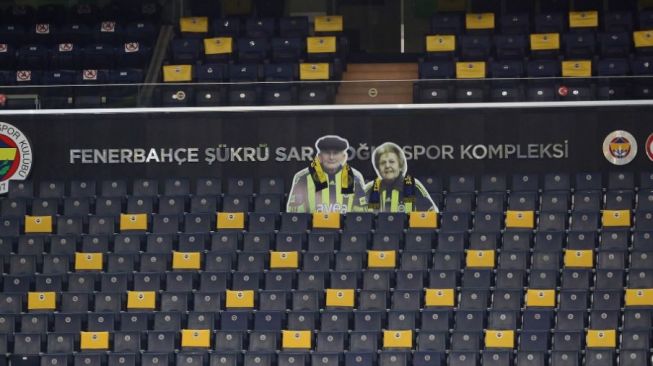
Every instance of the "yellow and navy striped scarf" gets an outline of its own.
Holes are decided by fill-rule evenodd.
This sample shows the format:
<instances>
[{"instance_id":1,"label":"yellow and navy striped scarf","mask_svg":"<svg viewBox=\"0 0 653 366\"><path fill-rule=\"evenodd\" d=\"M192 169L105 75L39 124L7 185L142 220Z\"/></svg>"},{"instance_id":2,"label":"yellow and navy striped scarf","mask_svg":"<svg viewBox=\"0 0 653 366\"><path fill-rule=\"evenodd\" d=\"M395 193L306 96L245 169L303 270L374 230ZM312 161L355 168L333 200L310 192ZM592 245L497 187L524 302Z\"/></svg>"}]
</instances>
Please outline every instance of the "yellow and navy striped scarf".
<instances>
[{"instance_id":1,"label":"yellow and navy striped scarf","mask_svg":"<svg viewBox=\"0 0 653 366\"><path fill-rule=\"evenodd\" d=\"M411 176L407 174L403 180L403 202L410 203L415 203L415 189L414 180ZM380 191L382 179L377 177L374 182L373 186L368 199L368 207L374 209L380 209Z\"/></svg>"},{"instance_id":2,"label":"yellow and navy striped scarf","mask_svg":"<svg viewBox=\"0 0 653 366\"><path fill-rule=\"evenodd\" d=\"M317 156L311 163L308 169L315 186L316 191L320 191L328 187L328 178ZM346 162L342 167L341 182L341 194L352 194L354 191L354 178L352 170Z\"/></svg>"}]
</instances>

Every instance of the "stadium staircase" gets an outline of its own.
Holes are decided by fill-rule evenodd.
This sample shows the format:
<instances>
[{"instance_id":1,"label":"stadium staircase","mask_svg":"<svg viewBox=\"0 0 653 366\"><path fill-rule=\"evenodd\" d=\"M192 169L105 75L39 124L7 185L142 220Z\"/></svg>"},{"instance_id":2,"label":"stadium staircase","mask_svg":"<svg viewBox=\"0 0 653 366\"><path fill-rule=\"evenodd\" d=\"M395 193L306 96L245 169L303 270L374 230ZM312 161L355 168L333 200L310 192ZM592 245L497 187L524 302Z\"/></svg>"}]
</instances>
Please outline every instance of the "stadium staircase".
<instances>
[{"instance_id":1,"label":"stadium staircase","mask_svg":"<svg viewBox=\"0 0 653 366\"><path fill-rule=\"evenodd\" d=\"M343 81L340 86L336 98L336 104L377 104L400 103L412 103L413 94L412 82L404 81L393 81L396 80L413 80L418 78L418 65L415 63L384 63L382 64L349 64L347 70L343 75ZM351 81L368 81L370 82L359 83Z\"/></svg>"}]
</instances>

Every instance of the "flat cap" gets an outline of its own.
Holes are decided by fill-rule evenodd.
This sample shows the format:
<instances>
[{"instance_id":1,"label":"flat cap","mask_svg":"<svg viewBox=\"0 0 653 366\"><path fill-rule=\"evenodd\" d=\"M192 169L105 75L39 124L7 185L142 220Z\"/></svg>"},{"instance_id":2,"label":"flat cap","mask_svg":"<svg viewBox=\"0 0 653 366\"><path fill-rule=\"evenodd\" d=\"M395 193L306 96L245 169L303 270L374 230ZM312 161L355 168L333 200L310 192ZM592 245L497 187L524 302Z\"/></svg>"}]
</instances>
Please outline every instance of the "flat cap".
<instances>
[{"instance_id":1,"label":"flat cap","mask_svg":"<svg viewBox=\"0 0 653 366\"><path fill-rule=\"evenodd\" d=\"M334 135L328 135L322 137L317 140L316 145L319 151L327 150L344 151L350 146L347 140L338 136Z\"/></svg>"}]
</instances>

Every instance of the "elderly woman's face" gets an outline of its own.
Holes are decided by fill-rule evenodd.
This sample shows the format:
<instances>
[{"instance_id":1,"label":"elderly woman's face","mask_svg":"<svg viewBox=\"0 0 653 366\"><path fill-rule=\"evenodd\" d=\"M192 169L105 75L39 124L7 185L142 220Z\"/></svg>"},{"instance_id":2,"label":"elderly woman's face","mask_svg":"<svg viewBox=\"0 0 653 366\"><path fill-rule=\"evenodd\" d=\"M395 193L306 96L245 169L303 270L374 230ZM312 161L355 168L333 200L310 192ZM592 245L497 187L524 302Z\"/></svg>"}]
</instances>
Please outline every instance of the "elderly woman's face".
<instances>
[{"instance_id":1,"label":"elderly woman's face","mask_svg":"<svg viewBox=\"0 0 653 366\"><path fill-rule=\"evenodd\" d=\"M401 173L400 160L396 153L392 152L386 152L381 155L379 159L378 168L380 174L382 179L387 180L392 180L397 178Z\"/></svg>"}]
</instances>

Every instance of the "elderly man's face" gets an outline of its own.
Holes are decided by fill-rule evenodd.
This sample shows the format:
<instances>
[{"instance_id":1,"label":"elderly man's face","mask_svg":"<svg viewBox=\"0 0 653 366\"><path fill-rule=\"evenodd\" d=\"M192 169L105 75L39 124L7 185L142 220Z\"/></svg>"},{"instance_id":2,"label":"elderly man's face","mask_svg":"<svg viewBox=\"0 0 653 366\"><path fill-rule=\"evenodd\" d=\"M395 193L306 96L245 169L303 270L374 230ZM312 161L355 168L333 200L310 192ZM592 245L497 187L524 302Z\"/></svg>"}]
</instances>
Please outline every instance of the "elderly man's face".
<instances>
[{"instance_id":1,"label":"elderly man's face","mask_svg":"<svg viewBox=\"0 0 653 366\"><path fill-rule=\"evenodd\" d=\"M377 167L381 176L382 180L393 180L397 178L401 174L401 170L399 162L399 158L396 153L392 152L386 152L380 156L379 162Z\"/></svg>"},{"instance_id":2,"label":"elderly man's face","mask_svg":"<svg viewBox=\"0 0 653 366\"><path fill-rule=\"evenodd\" d=\"M318 155L323 168L327 173L333 173L339 169L344 163L346 158L346 154L344 151L330 150L323 150L325 151L320 151Z\"/></svg>"}]
</instances>

